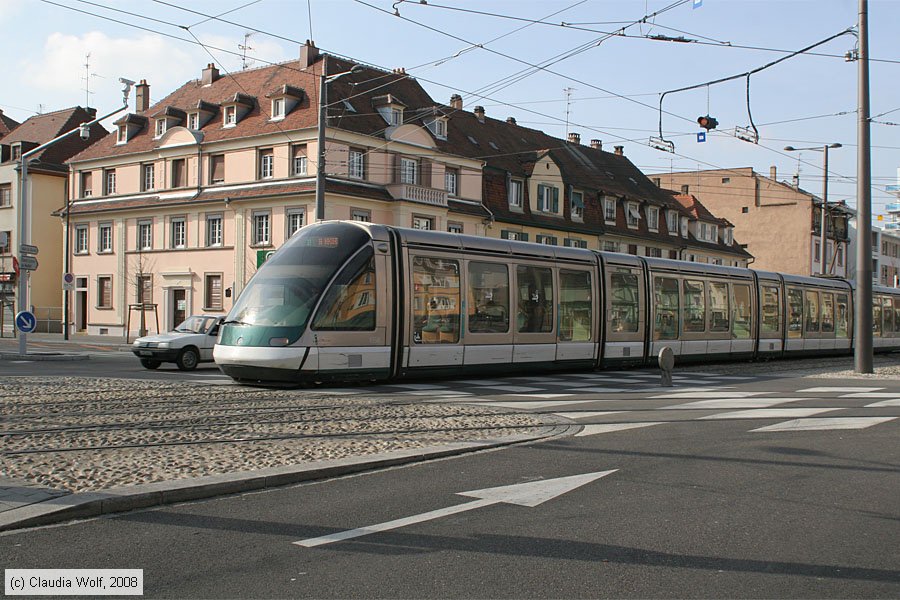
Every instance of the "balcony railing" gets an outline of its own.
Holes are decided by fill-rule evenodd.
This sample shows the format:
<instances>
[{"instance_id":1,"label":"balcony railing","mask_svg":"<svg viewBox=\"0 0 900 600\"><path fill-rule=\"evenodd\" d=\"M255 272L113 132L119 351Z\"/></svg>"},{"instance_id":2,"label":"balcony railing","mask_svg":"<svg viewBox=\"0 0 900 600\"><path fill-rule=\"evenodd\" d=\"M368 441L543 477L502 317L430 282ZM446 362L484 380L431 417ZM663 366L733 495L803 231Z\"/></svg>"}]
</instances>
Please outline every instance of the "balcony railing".
<instances>
[{"instance_id":1,"label":"balcony railing","mask_svg":"<svg viewBox=\"0 0 900 600\"><path fill-rule=\"evenodd\" d=\"M416 202L436 206L446 207L448 195L446 191L438 189L410 184L404 184L392 184L387 186L388 193L395 199Z\"/></svg>"},{"instance_id":2,"label":"balcony railing","mask_svg":"<svg viewBox=\"0 0 900 600\"><path fill-rule=\"evenodd\" d=\"M888 203L886 206L886 211L889 212L900 212L900 202L896 203Z\"/></svg>"},{"instance_id":3,"label":"balcony railing","mask_svg":"<svg viewBox=\"0 0 900 600\"><path fill-rule=\"evenodd\" d=\"M900 229L900 222L887 222L889 223L885 223L884 228L887 230L895 230Z\"/></svg>"}]
</instances>

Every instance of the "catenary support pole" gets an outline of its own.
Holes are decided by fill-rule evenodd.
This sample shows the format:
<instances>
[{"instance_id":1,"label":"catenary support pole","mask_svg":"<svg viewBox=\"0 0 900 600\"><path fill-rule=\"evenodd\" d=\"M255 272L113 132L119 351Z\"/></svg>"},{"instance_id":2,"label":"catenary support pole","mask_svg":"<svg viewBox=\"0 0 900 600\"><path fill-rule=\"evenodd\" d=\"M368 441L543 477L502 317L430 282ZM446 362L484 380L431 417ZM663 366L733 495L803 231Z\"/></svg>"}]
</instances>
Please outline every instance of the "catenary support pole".
<instances>
[{"instance_id":1,"label":"catenary support pole","mask_svg":"<svg viewBox=\"0 0 900 600\"><path fill-rule=\"evenodd\" d=\"M855 370L859 373L873 373L873 313L872 290L871 203L870 127L869 118L869 86L867 0L859 0L859 8L858 105L857 215L858 232L857 245L855 320L854 344L855 352Z\"/></svg>"}]
</instances>

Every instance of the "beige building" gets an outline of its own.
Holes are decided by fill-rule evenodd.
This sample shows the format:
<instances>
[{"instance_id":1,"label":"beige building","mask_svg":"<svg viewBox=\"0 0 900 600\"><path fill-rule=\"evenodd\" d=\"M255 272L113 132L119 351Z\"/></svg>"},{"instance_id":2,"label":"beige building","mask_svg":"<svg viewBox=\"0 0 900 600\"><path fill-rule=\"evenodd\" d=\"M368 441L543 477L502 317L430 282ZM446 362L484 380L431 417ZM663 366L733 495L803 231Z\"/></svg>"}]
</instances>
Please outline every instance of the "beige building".
<instances>
[{"instance_id":1,"label":"beige building","mask_svg":"<svg viewBox=\"0 0 900 600\"><path fill-rule=\"evenodd\" d=\"M107 131L98 125L93 126L88 141L74 135L34 155L29 162L26 204L29 213L30 231L29 243L39 249L37 270L30 272L17 268L21 259L19 248L23 240L18 229L17 215L20 196L21 155L95 118L95 110L75 107L31 117L0 139L0 256L0 324L4 335L13 335L12 318L18 308L17 292L19 277L27 277L28 303L37 317L39 332L61 332L63 299L61 279L63 270L63 226L53 212L66 203L68 169L64 161L105 135Z\"/></svg>"},{"instance_id":2,"label":"beige building","mask_svg":"<svg viewBox=\"0 0 900 600\"><path fill-rule=\"evenodd\" d=\"M755 269L802 275L816 275L823 274L846 277L849 240L848 220L853 212L841 203L828 203L827 234L827 255L824 270L821 263L821 231L822 203L820 198L794 184L778 181L775 166L766 177L748 167L743 168L652 174L648 176L660 187L696 197L715 215L732 223L734 227L734 235L755 259L751 266Z\"/></svg>"}]
</instances>

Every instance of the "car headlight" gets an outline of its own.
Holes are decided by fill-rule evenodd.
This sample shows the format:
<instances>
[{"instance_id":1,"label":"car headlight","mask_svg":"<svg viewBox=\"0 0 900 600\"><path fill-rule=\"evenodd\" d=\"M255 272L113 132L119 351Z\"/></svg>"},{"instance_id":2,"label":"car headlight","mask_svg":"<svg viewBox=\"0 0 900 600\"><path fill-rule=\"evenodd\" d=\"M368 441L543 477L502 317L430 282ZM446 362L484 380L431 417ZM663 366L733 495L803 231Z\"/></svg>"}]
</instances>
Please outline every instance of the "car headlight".
<instances>
[{"instance_id":1,"label":"car headlight","mask_svg":"<svg viewBox=\"0 0 900 600\"><path fill-rule=\"evenodd\" d=\"M157 346L158 348L167 349L170 347L170 342L159 342Z\"/></svg>"},{"instance_id":2,"label":"car headlight","mask_svg":"<svg viewBox=\"0 0 900 600\"><path fill-rule=\"evenodd\" d=\"M141 344L140 340L135 340L132 345L135 347L139 347Z\"/></svg>"}]
</instances>

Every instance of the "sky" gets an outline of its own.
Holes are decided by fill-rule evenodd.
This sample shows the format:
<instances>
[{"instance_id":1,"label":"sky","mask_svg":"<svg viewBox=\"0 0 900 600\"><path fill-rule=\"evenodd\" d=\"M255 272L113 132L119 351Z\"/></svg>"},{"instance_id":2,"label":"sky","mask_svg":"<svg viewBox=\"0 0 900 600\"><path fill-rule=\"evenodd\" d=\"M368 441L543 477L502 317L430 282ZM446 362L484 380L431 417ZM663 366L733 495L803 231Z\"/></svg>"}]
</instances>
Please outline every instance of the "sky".
<instances>
[{"instance_id":1,"label":"sky","mask_svg":"<svg viewBox=\"0 0 900 600\"><path fill-rule=\"evenodd\" d=\"M644 173L751 167L767 176L774 165L779 179L790 180L798 171L802 188L820 195L823 184L822 151L787 152L782 149L842 145L829 151L829 201L843 200L856 207L858 63L844 59L858 45L856 36L842 33L858 24L858 0L704 0L695 8L696 0L263 0L0 0L4 60L0 64L0 110L20 122L36 113L89 104L105 115L122 103L120 77L150 82L153 103L193 78L211 61L227 73L297 58L301 43L310 38L323 50L385 69L404 67L437 101L448 103L452 93L462 94L467 110L483 105L489 118L515 117L518 123L565 139L567 131L580 133L582 144L599 138L607 151L618 145ZM884 188L900 182L900 47L895 42L900 0L869 0L869 25L872 203L874 216L898 198ZM699 143L697 116L714 116L720 125ZM758 145L735 138L735 127L750 128L750 114L760 136ZM754 71L784 57L783 61L750 75L749 108L746 76L710 86L705 83ZM661 135L675 144L674 154L651 147L650 138ZM790 54L833 37L805 54Z\"/></svg>"}]
</instances>

